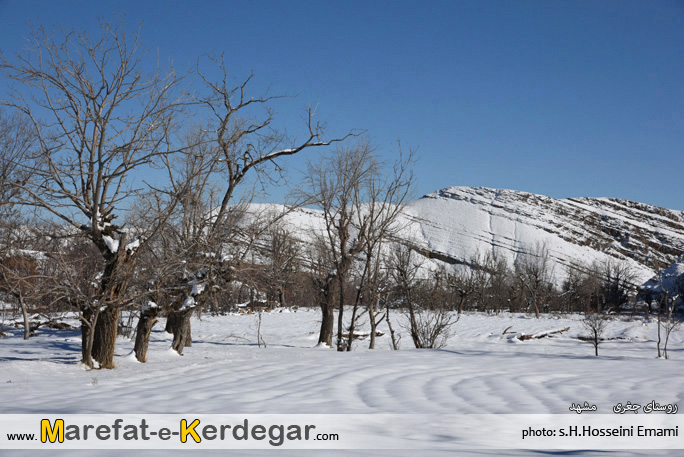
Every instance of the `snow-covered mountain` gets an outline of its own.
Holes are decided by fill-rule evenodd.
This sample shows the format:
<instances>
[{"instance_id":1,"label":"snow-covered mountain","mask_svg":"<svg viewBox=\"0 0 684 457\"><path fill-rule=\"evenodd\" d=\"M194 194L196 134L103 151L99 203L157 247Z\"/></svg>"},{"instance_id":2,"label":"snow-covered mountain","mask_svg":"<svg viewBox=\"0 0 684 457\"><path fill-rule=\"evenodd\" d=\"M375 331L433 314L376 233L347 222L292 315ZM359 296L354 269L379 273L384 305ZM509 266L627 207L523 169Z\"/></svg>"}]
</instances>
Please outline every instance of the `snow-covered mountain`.
<instances>
[{"instance_id":1,"label":"snow-covered mountain","mask_svg":"<svg viewBox=\"0 0 684 457\"><path fill-rule=\"evenodd\" d=\"M435 261L456 265L467 265L475 254L483 255L489 252L507 259L511 266L523 255L534 252L542 245L547 248L554 268L554 275L558 284L566 275L569 268L581 268L594 262L614 259L629 262L640 284L653 277L656 272L676 262L684 253L684 212L613 198L580 198L558 199L519 191L472 187L451 187L440 190L408 203L403 216L408 225L404 233L426 255ZM300 209L283 218L302 241L310 241L312 234L323 229L320 213L310 209Z\"/></svg>"},{"instance_id":2,"label":"snow-covered mountain","mask_svg":"<svg viewBox=\"0 0 684 457\"><path fill-rule=\"evenodd\" d=\"M644 285L645 288L656 293L661 293L665 291L669 293L670 297L679 296L682 301L684 297L681 296L684 285L684 258L669 267L649 280Z\"/></svg>"},{"instance_id":3,"label":"snow-covered mountain","mask_svg":"<svg viewBox=\"0 0 684 457\"><path fill-rule=\"evenodd\" d=\"M612 258L627 261L632 265L640 280L645 281L653 276L654 272L673 264L684 252L684 212L666 209L646 204L612 198L578 198L558 199L524 192L476 187L451 187L427 195L407 205L406 215L419 226L426 247L436 256L452 262L466 262L473 253L491 251L513 262L523 253L533 251L538 244L545 244L554 263L557 277L564 277L566 269Z\"/></svg>"}]
</instances>

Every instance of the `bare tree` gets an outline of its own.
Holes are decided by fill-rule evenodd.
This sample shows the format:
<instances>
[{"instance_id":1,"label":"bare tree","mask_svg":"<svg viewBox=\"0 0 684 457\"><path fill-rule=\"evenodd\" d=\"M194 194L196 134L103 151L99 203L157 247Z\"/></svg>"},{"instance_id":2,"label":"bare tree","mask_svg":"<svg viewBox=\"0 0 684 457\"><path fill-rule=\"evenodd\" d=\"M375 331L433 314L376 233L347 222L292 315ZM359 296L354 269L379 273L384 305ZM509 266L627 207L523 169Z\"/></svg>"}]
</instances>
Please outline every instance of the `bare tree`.
<instances>
[{"instance_id":1,"label":"bare tree","mask_svg":"<svg viewBox=\"0 0 684 457\"><path fill-rule=\"evenodd\" d=\"M24 181L25 177L18 168L20 164L32 146L32 137L28 120L18 114L10 116L0 107L0 289L16 299L22 311L24 323L24 339L28 339L30 334L26 297L29 290L33 288L32 283L35 279L37 266L34 259L22 252L20 248L27 247L22 235L28 232L21 226L23 222L18 207L19 189L11 183Z\"/></svg>"},{"instance_id":2,"label":"bare tree","mask_svg":"<svg viewBox=\"0 0 684 457\"><path fill-rule=\"evenodd\" d=\"M409 321L409 327L412 340L416 348L423 348L418 329L418 325L414 300L414 293L417 287L418 277L418 273L423 264L408 245L403 244L394 250L390 266L391 273L394 285L398 290L398 295L402 298L404 305L408 311Z\"/></svg>"},{"instance_id":3,"label":"bare tree","mask_svg":"<svg viewBox=\"0 0 684 457\"><path fill-rule=\"evenodd\" d=\"M634 271L626 261L613 260L609 260L602 263L596 268L599 272L602 282L599 292L599 312L620 312L628 302L635 289L636 276Z\"/></svg>"},{"instance_id":4,"label":"bare tree","mask_svg":"<svg viewBox=\"0 0 684 457\"><path fill-rule=\"evenodd\" d=\"M439 270L421 271L423 264L418 258L416 253L407 244L395 248L390 268L391 273L398 297L403 301L408 320L408 329L415 347L432 349L444 347L451 334L453 325L459 320L460 314L455 319L450 312L454 305L448 303L448 297L453 295L444 281L444 272Z\"/></svg>"},{"instance_id":5,"label":"bare tree","mask_svg":"<svg viewBox=\"0 0 684 457\"><path fill-rule=\"evenodd\" d=\"M536 317L539 318L540 311L539 306L544 303L549 294L552 289L552 266L547 245L541 244L537 244L534 249L521 255L516 264L516 274L522 286L523 295L526 299L528 307L534 309Z\"/></svg>"},{"instance_id":6,"label":"bare tree","mask_svg":"<svg viewBox=\"0 0 684 457\"><path fill-rule=\"evenodd\" d=\"M48 266L50 270L46 274L48 280L43 293L53 302L63 302L71 309L76 311L81 322L82 340L82 363L91 368L99 367L99 361L95 356L95 343L98 337L97 327L103 312L101 298L101 281L106 267L105 260L98 256L98 249L86 235L80 234L62 240L58 238L48 253L49 259ZM127 304L125 295L116 305L123 307ZM113 331L116 335L116 326ZM57 231L58 227L52 230Z\"/></svg>"},{"instance_id":7,"label":"bare tree","mask_svg":"<svg viewBox=\"0 0 684 457\"><path fill-rule=\"evenodd\" d=\"M598 348L602 340L602 335L605 329L606 323L605 317L598 313L592 313L586 315L583 321L581 321L583 327L588 333L588 338L594 347L595 349L595 355L598 356Z\"/></svg>"},{"instance_id":8,"label":"bare tree","mask_svg":"<svg viewBox=\"0 0 684 457\"><path fill-rule=\"evenodd\" d=\"M666 286L664 283L665 272L660 272L658 276L658 286L656 294L658 298L658 311L657 316L658 330L657 349L659 357L669 358L668 351L668 345L671 333L681 325L681 321L676 315L676 310L680 297L681 283L681 279L674 281ZM663 344L663 349L661 353L661 344ZM664 342L663 339L663 331L664 333Z\"/></svg>"},{"instance_id":9,"label":"bare tree","mask_svg":"<svg viewBox=\"0 0 684 457\"><path fill-rule=\"evenodd\" d=\"M278 303L280 307L284 307L288 304L289 291L293 285L296 277L300 270L300 263L299 252L301 248L300 244L286 228L281 224L275 224L268 229L266 250L267 264L265 274L265 280L271 295Z\"/></svg>"},{"instance_id":10,"label":"bare tree","mask_svg":"<svg viewBox=\"0 0 684 457\"><path fill-rule=\"evenodd\" d=\"M192 287L186 289L185 298L177 300L166 316L174 336L174 348L181 354L184 343L189 339L178 337L181 333L189 335L190 316L193 310L206 300L206 292L213 289L206 284L221 278L224 282L230 277L229 258L239 261L236 257L223 255L221 251L232 242L225 240L240 232L235 216L244 213L236 204L241 200L237 192L249 176L259 181L277 181L281 175L281 160L307 149L328 146L356 134L352 132L342 137L324 140L325 126L315 121L316 112L310 107L305 120L306 132L303 139L290 138L272 127L276 115L271 106L280 96L251 97L246 94L252 75L239 84L231 87L225 63L222 58L209 60L218 68L221 79L217 81L212 80L198 67L197 72L206 89L204 94L196 96L196 105L208 111L210 120L203 134L203 143L210 144L211 153L216 155L216 159L200 173L185 175L185 179L174 180L174 188L188 188L183 183L189 178L201 180L201 187L192 189L194 193L201 196L212 177L222 183L215 194L216 204L210 202L212 210L211 217L208 221L205 215L196 215L205 218L205 230L195 232L185 241L204 253L209 265L194 265L190 274L194 276ZM197 291L196 285L202 285L202 292L194 296L190 291ZM246 255L247 250L242 248L240 257ZM252 237L246 244L250 245L256 240Z\"/></svg>"},{"instance_id":11,"label":"bare tree","mask_svg":"<svg viewBox=\"0 0 684 457\"><path fill-rule=\"evenodd\" d=\"M100 36L92 37L85 33L61 29L51 32L42 28L34 29L25 52L12 59L0 58L0 71L10 83L8 97L1 103L14 109L28 119L37 146L17 166L27 178L11 182L11 187L24 196L21 203L38 209L47 217L53 217L81 232L96 246L105 264L104 273L99 283L99 304L103 310L94 330L84 328L83 341L90 340L89 330L94 332L93 355L103 368L112 368L118 314L136 256L136 247L145 239L131 240L122 228L114 223L129 199L137 193L130 180L133 172L153 165L170 152L170 135L179 107L173 93L180 80L172 70L164 72L158 69L146 74L143 70L145 55L137 34L126 34L123 25L101 24Z\"/></svg>"},{"instance_id":12,"label":"bare tree","mask_svg":"<svg viewBox=\"0 0 684 457\"><path fill-rule=\"evenodd\" d=\"M579 264L567 269L567 276L562 286L561 292L559 296L561 304L564 307L566 312L584 312L582 313L598 312L599 307L598 298L600 294L601 283L601 276L595 265L588 265Z\"/></svg>"},{"instance_id":13,"label":"bare tree","mask_svg":"<svg viewBox=\"0 0 684 457\"><path fill-rule=\"evenodd\" d=\"M373 256L383 238L388 236L390 227L394 222L409 191L412 179L410 168L413 159L412 153L405 156L401 154L390 175L386 175L382 164L368 141L359 141L354 145L338 150L333 154L309 164L305 181L304 198L322 211L325 226L318 243L326 252L325 256L330 262L315 279L320 293L320 304L322 315L319 343L331 346L334 332L334 309L336 303L338 308L337 335L337 350L342 351L347 348L348 341L343 341L344 319L344 306L347 302L346 291L351 270L357 258L363 262L364 251L366 262L362 263L360 279L356 296L358 302L372 267L369 263L369 255ZM352 321L357 317L354 313Z\"/></svg>"},{"instance_id":14,"label":"bare tree","mask_svg":"<svg viewBox=\"0 0 684 457\"><path fill-rule=\"evenodd\" d=\"M353 206L357 207L354 225L361 234L362 229L366 233L357 240L362 244L363 266L356 285L356 295L348 331L347 351L351 351L359 305L364 300L370 320L371 329L370 348L374 347L375 340L377 333L378 317L389 315L379 307L381 300L387 305L387 268L389 264L389 256L387 250L391 248L390 242L396 243L402 231L407 228L407 223L399 223L399 216L404 208L411 191L413 182L412 168L414 155L413 150L404 158L399 144L399 160L394 163L391 174L383 174L381 170L377 173L371 174L365 183L366 190L355 195ZM355 201L364 197L366 201Z\"/></svg>"},{"instance_id":15,"label":"bare tree","mask_svg":"<svg viewBox=\"0 0 684 457\"><path fill-rule=\"evenodd\" d=\"M366 233L364 227L360 227L358 234L352 233L355 212L360 211L358 197L362 194L365 181L377 171L378 163L368 142L361 142L356 145L339 150L334 154L309 165L305 179L306 183L305 198L322 210L325 225L324 232L320 234L319 246L324 249L330 262L327 271L323 271L324 276L315 278L320 294L320 304L322 315L319 343L332 347L335 302L338 306L338 322L337 349L342 351L343 316L345 301L346 280L355 258L363 250Z\"/></svg>"},{"instance_id":16,"label":"bare tree","mask_svg":"<svg viewBox=\"0 0 684 457\"><path fill-rule=\"evenodd\" d=\"M36 283L39 278L38 266L36 260L27 255L5 252L0 251L1 260L0 261L0 290L14 298L17 302L22 312L24 327L24 339L28 340L31 334L28 314L28 310L27 298L32 296L35 291Z\"/></svg>"}]
</instances>

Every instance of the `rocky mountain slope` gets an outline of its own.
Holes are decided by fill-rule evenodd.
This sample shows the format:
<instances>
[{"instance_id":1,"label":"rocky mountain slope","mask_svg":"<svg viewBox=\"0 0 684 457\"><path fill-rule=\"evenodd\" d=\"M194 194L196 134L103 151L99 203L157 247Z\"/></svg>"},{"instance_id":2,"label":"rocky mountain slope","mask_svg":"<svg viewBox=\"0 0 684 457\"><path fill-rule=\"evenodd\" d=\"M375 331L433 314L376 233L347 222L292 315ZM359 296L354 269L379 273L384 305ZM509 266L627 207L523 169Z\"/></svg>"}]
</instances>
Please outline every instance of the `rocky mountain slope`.
<instances>
[{"instance_id":1,"label":"rocky mountain slope","mask_svg":"<svg viewBox=\"0 0 684 457\"><path fill-rule=\"evenodd\" d=\"M519 191L472 187L449 187L424 196L408 204L405 209L402 222L407 224L403 234L426 256L436 263L443 262L453 265L468 265L474 255L490 253L506 259L511 266L523 256L536 252L543 245L548 251L556 281L559 285L570 269L581 269L595 261L601 262L614 259L626 262L631 266L639 283L645 282L657 272L677 261L684 253L684 212L613 198L580 198L558 199ZM287 215L284 220L302 241L311 241L313 234L324 230L319 211L308 209L300 209ZM267 207L278 212L283 209L277 205L259 205L261 212Z\"/></svg>"},{"instance_id":2,"label":"rocky mountain slope","mask_svg":"<svg viewBox=\"0 0 684 457\"><path fill-rule=\"evenodd\" d=\"M684 252L684 212L613 198L580 198L558 199L519 191L466 187L451 187L427 195L408 204L406 211L407 217L419 226L423 242L434 257L455 263L466 263L475 252L485 253L489 251L506 258L512 263L526 253L533 252L541 245L545 245L554 264L556 277L563 277L568 268L581 268L583 264L612 259L619 259L630 263L641 281L645 281L653 276L654 272L674 263Z\"/></svg>"}]
</instances>

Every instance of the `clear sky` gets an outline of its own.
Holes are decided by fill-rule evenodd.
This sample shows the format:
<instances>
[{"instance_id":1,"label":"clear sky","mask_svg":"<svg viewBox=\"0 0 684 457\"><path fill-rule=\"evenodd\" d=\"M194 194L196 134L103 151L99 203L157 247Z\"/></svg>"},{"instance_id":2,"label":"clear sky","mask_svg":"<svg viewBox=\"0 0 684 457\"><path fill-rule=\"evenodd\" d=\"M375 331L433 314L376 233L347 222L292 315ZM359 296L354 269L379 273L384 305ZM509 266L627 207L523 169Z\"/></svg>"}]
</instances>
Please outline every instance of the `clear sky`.
<instances>
[{"instance_id":1,"label":"clear sky","mask_svg":"<svg viewBox=\"0 0 684 457\"><path fill-rule=\"evenodd\" d=\"M306 104L318 102L321 118L327 121L331 135L354 128L365 129L389 159L394 141L419 149L417 196L448 186L461 185L516 189L558 197L613 196L684 210L684 0L520 1L295 1L58 1L0 0L0 49L9 54L22 48L22 37L28 34L27 22L96 31L98 18L113 19L122 11L131 25L141 22L144 43L185 70L202 54L225 51L226 59L237 80L255 71L255 89L271 86L271 93L297 94L296 98L278 105L289 131L295 134ZM289 161L292 168L299 168L310 155Z\"/></svg>"}]
</instances>

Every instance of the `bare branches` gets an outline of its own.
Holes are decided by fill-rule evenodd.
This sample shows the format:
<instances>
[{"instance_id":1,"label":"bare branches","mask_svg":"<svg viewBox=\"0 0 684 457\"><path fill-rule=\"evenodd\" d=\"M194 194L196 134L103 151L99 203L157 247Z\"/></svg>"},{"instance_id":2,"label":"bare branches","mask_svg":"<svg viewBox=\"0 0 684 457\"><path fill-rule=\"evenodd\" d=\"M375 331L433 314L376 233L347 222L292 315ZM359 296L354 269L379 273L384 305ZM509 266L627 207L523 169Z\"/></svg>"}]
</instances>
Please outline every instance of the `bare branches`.
<instances>
[{"instance_id":1,"label":"bare branches","mask_svg":"<svg viewBox=\"0 0 684 457\"><path fill-rule=\"evenodd\" d=\"M380 260L383 242L393 237L397 230L397 218L411 190L413 152L405 156L400 151L399 158L389 174L368 141L360 140L356 144L337 149L335 153L309 163L304 186L301 192L303 199L321 210L324 222L324 230L318 244L322 248L327 264L316 279L321 291L320 304L323 315L319 343L331 345L333 332L333 311L335 300L338 307L338 350L350 350L352 337L344 344L342 340L345 291L355 260L363 261L358 278L349 334L353 335L358 306L362 300L362 293L367 293L363 300L369 303L376 302L380 280ZM376 309L371 325L375 325Z\"/></svg>"},{"instance_id":2,"label":"bare branches","mask_svg":"<svg viewBox=\"0 0 684 457\"><path fill-rule=\"evenodd\" d=\"M218 83L197 67L202 89L188 96L180 87L184 77L169 67L150 66L137 30L130 34L122 21L101 24L98 35L59 28L51 32L40 27L32 30L27 49L13 58L0 57L0 74L7 83L7 93L0 103L17 113L13 119L0 112L0 145L4 159L0 162L1 206L13 201L47 220L68 225L69 235L81 234L99 254L102 270L94 297L82 299L98 305L84 308L83 323L84 361L93 366L89 353L104 367L112 368L118 313L134 297L128 286L141 270L136 264L139 253L164 264L166 310L180 311L184 303L198 303L213 292L199 292L200 286L230 283L234 266L239 264L278 216L269 220L245 215L255 193L241 190L248 179L277 181L282 175L281 159L311 148L328 146L358 134L354 132L329 139L313 108L308 109L301 139L291 138L273 127L276 115L271 105L281 96L248 96L253 75L231 87L224 58L210 60L221 72ZM188 319L195 305L187 305L179 322L183 341L190 340ZM191 109L208 119L195 129L188 121ZM157 315L148 312L147 336ZM153 294L138 284L138 292ZM69 276L66 267L60 277Z\"/></svg>"},{"instance_id":3,"label":"bare branches","mask_svg":"<svg viewBox=\"0 0 684 457\"><path fill-rule=\"evenodd\" d=\"M602 336L606 326L606 321L604 316L598 313L586 314L585 319L580 322L584 328L588 333L588 337L595 349L595 356L598 356L598 348L602 340Z\"/></svg>"},{"instance_id":4,"label":"bare branches","mask_svg":"<svg viewBox=\"0 0 684 457\"><path fill-rule=\"evenodd\" d=\"M26 197L25 204L35 206L49 212L76 227L91 232L94 238L101 238L103 232L109 235L118 230L111 223L121 202L136 193L125 184L131 170L150 165L171 150L169 136L182 101L173 94L181 79L173 70L145 72L142 63L145 56L137 35L126 35L122 25L102 23L100 36L94 39L85 33L60 29L53 33L42 28L34 29L27 51L12 60L0 59L0 70L12 84L10 97L1 103L24 114L37 141L36 148L20 163L27 180L14 184Z\"/></svg>"},{"instance_id":5,"label":"bare branches","mask_svg":"<svg viewBox=\"0 0 684 457\"><path fill-rule=\"evenodd\" d=\"M197 72L204 83L208 94L196 97L196 104L205 108L213 115L208 130L211 140L220 152L223 165L222 170L226 184L226 188L216 215L216 230L221 226L236 188L252 170L258 178L274 179L273 175L280 176L277 159L296 154L308 148L328 146L360 133L351 131L341 137L325 140L325 126L315 120L315 110L310 106L308 110L306 122L307 135L301 140L292 139L271 127L275 114L270 104L283 96L248 97L246 93L252 74L241 83L232 87L228 85L228 72L222 55L220 59L208 58L218 69L222 77L217 83L211 80L200 70L198 62ZM275 174L267 173L264 166L271 164L274 168ZM255 112L255 107L262 108Z\"/></svg>"}]
</instances>

